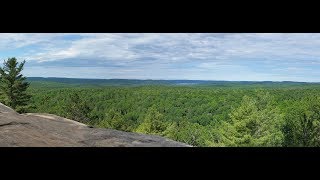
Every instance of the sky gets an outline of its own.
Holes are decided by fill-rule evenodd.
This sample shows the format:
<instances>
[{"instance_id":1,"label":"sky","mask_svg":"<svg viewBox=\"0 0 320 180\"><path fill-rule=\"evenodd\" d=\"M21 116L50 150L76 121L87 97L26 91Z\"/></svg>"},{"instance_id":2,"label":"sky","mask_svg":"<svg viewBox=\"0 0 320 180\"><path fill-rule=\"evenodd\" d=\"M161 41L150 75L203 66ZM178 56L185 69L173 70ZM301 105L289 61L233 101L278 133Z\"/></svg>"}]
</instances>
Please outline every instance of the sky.
<instances>
[{"instance_id":1,"label":"sky","mask_svg":"<svg viewBox=\"0 0 320 180\"><path fill-rule=\"evenodd\" d=\"M253 81L291 81L320 82L320 34L301 33L182 33L66 33L0 33L0 57L2 61L10 57L16 57L19 61L26 60L23 74L29 77L58 77L81 78L117 79L158 79L169 80L173 79L208 80Z\"/></svg>"}]
</instances>

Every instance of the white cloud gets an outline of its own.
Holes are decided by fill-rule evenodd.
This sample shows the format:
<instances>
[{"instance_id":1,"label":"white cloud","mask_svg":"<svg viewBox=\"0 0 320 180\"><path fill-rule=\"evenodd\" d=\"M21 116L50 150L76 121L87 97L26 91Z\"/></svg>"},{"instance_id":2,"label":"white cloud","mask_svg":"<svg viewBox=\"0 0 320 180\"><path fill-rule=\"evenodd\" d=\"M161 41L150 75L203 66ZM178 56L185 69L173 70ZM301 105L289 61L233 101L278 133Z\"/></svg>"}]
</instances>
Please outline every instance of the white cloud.
<instances>
[{"instance_id":1,"label":"white cloud","mask_svg":"<svg viewBox=\"0 0 320 180\"><path fill-rule=\"evenodd\" d=\"M145 76L161 77L161 75L172 78L185 78L183 77L196 78L218 77L225 78L259 78L264 79L281 78L298 78L292 74L288 74L288 72L300 71L300 72L313 71L304 66L313 66L313 68L320 66L320 34L316 34L246 33L238 34L234 33L208 34L210 33L198 34L176 33L177 34L135 33L128 34L120 33L88 33L62 34L54 33L24 34L21 33L17 34L0 34L0 54L4 54L2 58L7 56L6 52L12 50L16 50L20 52L17 56L28 61L39 62L61 62L61 68L65 59L75 59L72 62L87 60L91 61L98 66L102 64L122 67L112 68L101 67L103 69L116 76L120 73L132 76L136 73L139 77L144 75L138 73L145 70ZM67 36L76 35L82 37L70 40ZM236 75L236 71L242 72ZM281 74L271 74L276 72ZM279 66L277 69L273 66Z\"/></svg>"}]
</instances>

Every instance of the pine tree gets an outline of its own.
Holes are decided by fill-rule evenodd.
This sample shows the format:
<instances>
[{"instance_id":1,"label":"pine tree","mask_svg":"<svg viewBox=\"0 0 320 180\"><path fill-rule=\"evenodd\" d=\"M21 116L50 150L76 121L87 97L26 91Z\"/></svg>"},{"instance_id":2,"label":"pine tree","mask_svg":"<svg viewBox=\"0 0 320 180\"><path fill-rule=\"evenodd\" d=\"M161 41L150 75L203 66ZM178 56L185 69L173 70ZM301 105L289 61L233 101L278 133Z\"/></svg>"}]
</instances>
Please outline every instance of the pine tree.
<instances>
[{"instance_id":1,"label":"pine tree","mask_svg":"<svg viewBox=\"0 0 320 180\"><path fill-rule=\"evenodd\" d=\"M241 105L230 114L231 121L224 124L221 128L221 133L224 134L224 141L226 145L231 146L281 146L284 138L282 131L283 123L283 118L278 108L271 104L272 100L268 93L264 94L260 94L256 99L246 96L244 96L243 100Z\"/></svg>"},{"instance_id":2,"label":"pine tree","mask_svg":"<svg viewBox=\"0 0 320 180\"><path fill-rule=\"evenodd\" d=\"M90 118L89 118L91 110L92 110L87 104L84 100L82 100L79 94L75 92L70 95L69 103L67 107L66 105L67 114L68 118L81 122L86 122L86 123L90 121Z\"/></svg>"},{"instance_id":3,"label":"pine tree","mask_svg":"<svg viewBox=\"0 0 320 180\"><path fill-rule=\"evenodd\" d=\"M8 58L8 60L4 62L4 66L0 68L1 82L0 86L0 90L2 98L2 101L7 105L20 112L24 111L26 106L28 103L31 97L30 95L26 93L27 88L29 87L29 83L25 81L26 77L21 74L21 72L23 69L25 62L25 61L21 62L20 64L18 63L16 58L12 57L14 58Z\"/></svg>"}]
</instances>

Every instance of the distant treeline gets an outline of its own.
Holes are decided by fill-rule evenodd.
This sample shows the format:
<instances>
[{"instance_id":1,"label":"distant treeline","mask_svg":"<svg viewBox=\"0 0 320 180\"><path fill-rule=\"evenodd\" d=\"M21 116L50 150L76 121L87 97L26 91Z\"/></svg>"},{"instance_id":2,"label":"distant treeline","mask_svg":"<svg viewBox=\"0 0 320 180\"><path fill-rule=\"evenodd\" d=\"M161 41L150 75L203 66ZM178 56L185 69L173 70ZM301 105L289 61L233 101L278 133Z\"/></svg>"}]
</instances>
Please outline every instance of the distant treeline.
<instances>
[{"instance_id":1,"label":"distant treeline","mask_svg":"<svg viewBox=\"0 0 320 180\"><path fill-rule=\"evenodd\" d=\"M249 87L286 87L309 86L319 86L320 83L295 82L289 81L280 82L266 81L216 81L194 80L146 80L124 79L95 79L61 78L56 78L52 77L48 78L38 77L28 77L28 81L36 83L46 82L50 82L67 84L73 86L79 85L102 86L130 86L153 85L170 85L193 86L201 86L201 87L205 86L232 87L242 88Z\"/></svg>"}]
</instances>

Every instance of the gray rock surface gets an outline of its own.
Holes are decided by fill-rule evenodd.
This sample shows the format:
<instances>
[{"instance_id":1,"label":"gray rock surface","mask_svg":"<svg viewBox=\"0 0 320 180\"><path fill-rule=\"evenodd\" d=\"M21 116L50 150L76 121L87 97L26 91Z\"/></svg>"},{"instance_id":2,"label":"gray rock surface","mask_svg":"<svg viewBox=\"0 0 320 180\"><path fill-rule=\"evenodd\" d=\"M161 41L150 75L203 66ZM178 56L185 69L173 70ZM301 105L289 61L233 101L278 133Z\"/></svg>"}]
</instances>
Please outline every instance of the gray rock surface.
<instances>
[{"instance_id":1,"label":"gray rock surface","mask_svg":"<svg viewBox=\"0 0 320 180\"><path fill-rule=\"evenodd\" d=\"M50 114L31 113L23 114L19 114L10 108L0 103L0 147L188 147L189 145L164 138L159 136L125 132L110 129L96 128L91 128L84 124L71 120Z\"/></svg>"}]
</instances>

